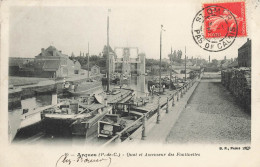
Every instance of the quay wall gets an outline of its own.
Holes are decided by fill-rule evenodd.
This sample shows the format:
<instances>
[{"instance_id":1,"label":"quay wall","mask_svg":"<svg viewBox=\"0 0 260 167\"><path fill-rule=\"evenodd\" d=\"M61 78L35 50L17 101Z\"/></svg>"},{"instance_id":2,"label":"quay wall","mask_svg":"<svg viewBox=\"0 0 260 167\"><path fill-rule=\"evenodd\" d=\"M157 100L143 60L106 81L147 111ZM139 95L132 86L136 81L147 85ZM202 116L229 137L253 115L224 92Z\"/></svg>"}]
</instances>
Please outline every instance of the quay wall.
<instances>
[{"instance_id":1,"label":"quay wall","mask_svg":"<svg viewBox=\"0 0 260 167\"><path fill-rule=\"evenodd\" d=\"M37 94L56 93L61 96L64 92L64 88L63 83L64 85L64 80L55 81L51 80L47 80L49 81L40 81L39 83L30 85L21 86L15 89L19 89L19 91L15 91L9 90L8 100L12 106L13 103L16 103L22 99L23 99L35 96ZM74 84L78 84L85 81L89 80L89 78L84 76L80 77L78 77L70 78L66 79L66 82L69 82ZM101 75L91 76L90 79L99 80L103 77L102 73ZM94 85L90 84L90 87Z\"/></svg>"}]
</instances>

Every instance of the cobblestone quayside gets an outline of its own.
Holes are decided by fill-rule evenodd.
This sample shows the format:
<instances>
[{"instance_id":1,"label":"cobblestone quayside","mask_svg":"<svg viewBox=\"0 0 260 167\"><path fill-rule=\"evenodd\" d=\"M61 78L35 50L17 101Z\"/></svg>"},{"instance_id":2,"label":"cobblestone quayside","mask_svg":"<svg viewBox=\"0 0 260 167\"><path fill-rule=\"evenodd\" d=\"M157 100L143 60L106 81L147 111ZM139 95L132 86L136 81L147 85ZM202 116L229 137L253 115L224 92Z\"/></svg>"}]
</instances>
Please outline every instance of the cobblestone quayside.
<instances>
[{"instance_id":1,"label":"cobblestone quayside","mask_svg":"<svg viewBox=\"0 0 260 167\"><path fill-rule=\"evenodd\" d=\"M235 99L225 87L215 80L201 80L201 81L194 93L191 97L185 109L181 114L179 118L166 140L168 144L169 143L203 143L207 144L214 143L223 143L227 144L250 143L251 137L251 118L250 114L246 113L237 103Z\"/></svg>"}]
</instances>

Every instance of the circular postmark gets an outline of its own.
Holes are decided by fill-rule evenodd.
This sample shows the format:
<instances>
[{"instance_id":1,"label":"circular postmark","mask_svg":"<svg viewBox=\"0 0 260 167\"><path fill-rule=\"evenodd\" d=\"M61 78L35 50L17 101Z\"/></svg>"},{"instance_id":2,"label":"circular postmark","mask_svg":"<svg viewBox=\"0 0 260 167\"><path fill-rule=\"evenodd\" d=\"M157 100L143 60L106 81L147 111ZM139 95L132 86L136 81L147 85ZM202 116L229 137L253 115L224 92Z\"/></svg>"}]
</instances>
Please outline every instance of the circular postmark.
<instances>
[{"instance_id":1,"label":"circular postmark","mask_svg":"<svg viewBox=\"0 0 260 167\"><path fill-rule=\"evenodd\" d=\"M208 6L204 8L198 12L193 20L192 25L192 35L195 42L203 49L212 52L217 52L225 50L233 44L236 38L238 31L238 27L236 19L234 15L227 9L223 7L214 5L215 6Z\"/></svg>"}]
</instances>

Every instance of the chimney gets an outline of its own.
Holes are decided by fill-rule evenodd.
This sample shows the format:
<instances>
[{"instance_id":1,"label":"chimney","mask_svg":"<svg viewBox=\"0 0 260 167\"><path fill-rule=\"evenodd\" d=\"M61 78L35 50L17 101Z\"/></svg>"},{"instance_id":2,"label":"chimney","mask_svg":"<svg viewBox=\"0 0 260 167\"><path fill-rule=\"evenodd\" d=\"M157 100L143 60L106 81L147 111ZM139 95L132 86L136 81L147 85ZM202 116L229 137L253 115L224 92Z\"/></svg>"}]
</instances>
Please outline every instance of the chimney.
<instances>
[{"instance_id":1,"label":"chimney","mask_svg":"<svg viewBox=\"0 0 260 167\"><path fill-rule=\"evenodd\" d=\"M56 56L56 50L53 50L52 54L53 52L53 56Z\"/></svg>"},{"instance_id":2,"label":"chimney","mask_svg":"<svg viewBox=\"0 0 260 167\"><path fill-rule=\"evenodd\" d=\"M43 48L41 48L41 54L43 57L45 49Z\"/></svg>"}]
</instances>

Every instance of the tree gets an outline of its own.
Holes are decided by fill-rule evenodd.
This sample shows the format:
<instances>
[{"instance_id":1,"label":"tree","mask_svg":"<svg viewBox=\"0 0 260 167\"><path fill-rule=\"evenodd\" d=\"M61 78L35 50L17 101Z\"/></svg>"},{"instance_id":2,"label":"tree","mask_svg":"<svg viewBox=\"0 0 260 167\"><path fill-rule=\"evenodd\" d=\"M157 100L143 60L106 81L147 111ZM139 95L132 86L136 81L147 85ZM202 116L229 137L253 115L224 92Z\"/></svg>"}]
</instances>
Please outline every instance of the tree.
<instances>
[{"instance_id":1,"label":"tree","mask_svg":"<svg viewBox=\"0 0 260 167\"><path fill-rule=\"evenodd\" d=\"M175 49L173 53L174 54L169 54L168 56L170 60L174 62L180 63L183 61L181 59L182 55L182 51L180 50L176 51Z\"/></svg>"},{"instance_id":2,"label":"tree","mask_svg":"<svg viewBox=\"0 0 260 167\"><path fill-rule=\"evenodd\" d=\"M214 59L212 61L212 66L217 66L218 64L218 60Z\"/></svg>"},{"instance_id":3,"label":"tree","mask_svg":"<svg viewBox=\"0 0 260 167\"><path fill-rule=\"evenodd\" d=\"M172 61L177 61L178 60L178 56L176 50L173 50L175 51L171 54L168 54L168 56L171 62Z\"/></svg>"},{"instance_id":4,"label":"tree","mask_svg":"<svg viewBox=\"0 0 260 167\"><path fill-rule=\"evenodd\" d=\"M180 50L177 51L178 59L181 59L182 55L182 51Z\"/></svg>"},{"instance_id":5,"label":"tree","mask_svg":"<svg viewBox=\"0 0 260 167\"><path fill-rule=\"evenodd\" d=\"M173 59L173 54L168 54L169 60L172 61Z\"/></svg>"}]
</instances>

